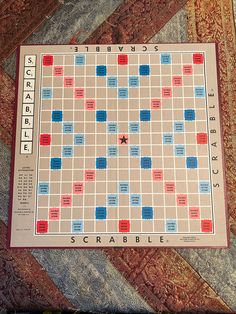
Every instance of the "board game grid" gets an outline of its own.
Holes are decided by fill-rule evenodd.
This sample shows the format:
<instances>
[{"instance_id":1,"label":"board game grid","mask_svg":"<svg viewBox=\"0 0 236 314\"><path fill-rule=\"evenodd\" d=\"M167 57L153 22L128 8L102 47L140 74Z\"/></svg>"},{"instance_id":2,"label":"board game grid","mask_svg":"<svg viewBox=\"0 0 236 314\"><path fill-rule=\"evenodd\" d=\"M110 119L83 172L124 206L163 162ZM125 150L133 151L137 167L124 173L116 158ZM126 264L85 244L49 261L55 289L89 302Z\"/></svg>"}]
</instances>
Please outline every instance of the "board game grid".
<instances>
[{"instance_id":1,"label":"board game grid","mask_svg":"<svg viewBox=\"0 0 236 314\"><path fill-rule=\"evenodd\" d=\"M207 102L209 95L207 83L206 56L204 44L201 49L165 49L158 51L95 52L39 51L35 54L27 52L24 57L21 131L20 154L29 156L34 154L35 145L35 207L33 213L33 237L42 237L84 235L171 235L182 236L215 235L215 205L213 193L211 135ZM36 71L38 71L38 106L36 143L33 142L35 109Z\"/></svg>"},{"instance_id":2,"label":"board game grid","mask_svg":"<svg viewBox=\"0 0 236 314\"><path fill-rule=\"evenodd\" d=\"M91 55L79 54L75 56L67 55L41 55L42 87L41 119L38 185L38 205L36 215L36 233L114 232L178 232L182 233L213 232L211 195L210 190L210 174L202 172L209 169L209 153L207 137L208 133L205 106L204 53L182 52L150 55L128 54ZM86 171L94 172L94 181L86 179ZM119 191L119 185L127 182L127 192ZM164 171L164 178L153 177L156 171ZM118 224L123 220L127 227L121 229ZM172 129L177 123L179 130ZM88 102L94 105L87 108Z\"/></svg>"}]
</instances>

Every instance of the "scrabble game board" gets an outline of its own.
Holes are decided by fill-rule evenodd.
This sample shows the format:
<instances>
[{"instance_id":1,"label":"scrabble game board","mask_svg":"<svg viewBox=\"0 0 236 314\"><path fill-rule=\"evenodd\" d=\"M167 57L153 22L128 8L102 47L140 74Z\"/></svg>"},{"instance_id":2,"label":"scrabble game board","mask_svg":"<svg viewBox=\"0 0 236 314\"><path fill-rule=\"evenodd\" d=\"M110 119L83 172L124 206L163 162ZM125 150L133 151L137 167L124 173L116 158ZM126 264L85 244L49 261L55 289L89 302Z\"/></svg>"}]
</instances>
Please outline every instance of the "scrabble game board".
<instances>
[{"instance_id":1,"label":"scrabble game board","mask_svg":"<svg viewBox=\"0 0 236 314\"><path fill-rule=\"evenodd\" d=\"M206 247L227 247L227 230L224 175L217 78L216 44L149 44L145 45L86 45L20 46L18 54L18 84L17 107L13 161L10 247L92 247L115 246Z\"/></svg>"}]
</instances>

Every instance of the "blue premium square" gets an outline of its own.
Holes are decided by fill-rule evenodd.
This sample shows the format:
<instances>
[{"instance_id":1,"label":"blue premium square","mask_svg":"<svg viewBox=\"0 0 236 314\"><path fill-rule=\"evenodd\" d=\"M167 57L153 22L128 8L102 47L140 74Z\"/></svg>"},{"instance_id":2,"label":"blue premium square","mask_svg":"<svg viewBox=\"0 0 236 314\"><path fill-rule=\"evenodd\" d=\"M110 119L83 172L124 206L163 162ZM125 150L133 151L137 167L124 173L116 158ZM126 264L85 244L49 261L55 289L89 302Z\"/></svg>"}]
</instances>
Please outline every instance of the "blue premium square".
<instances>
[{"instance_id":1,"label":"blue premium square","mask_svg":"<svg viewBox=\"0 0 236 314\"><path fill-rule=\"evenodd\" d=\"M74 145L84 145L85 141L84 135L82 134L75 134L74 139Z\"/></svg>"},{"instance_id":2,"label":"blue premium square","mask_svg":"<svg viewBox=\"0 0 236 314\"><path fill-rule=\"evenodd\" d=\"M52 89L50 88L43 88L42 91L42 99L51 99L52 97Z\"/></svg>"},{"instance_id":3,"label":"blue premium square","mask_svg":"<svg viewBox=\"0 0 236 314\"><path fill-rule=\"evenodd\" d=\"M51 158L51 163L50 163L52 171L53 170L60 170L62 166L62 163L61 158Z\"/></svg>"},{"instance_id":4,"label":"blue premium square","mask_svg":"<svg viewBox=\"0 0 236 314\"><path fill-rule=\"evenodd\" d=\"M104 110L100 110L96 111L96 121L99 122L105 122L107 119L107 112Z\"/></svg>"},{"instance_id":5,"label":"blue premium square","mask_svg":"<svg viewBox=\"0 0 236 314\"><path fill-rule=\"evenodd\" d=\"M41 194L45 194L45 195L49 193L49 185L48 183L44 183L40 182L38 188L38 193Z\"/></svg>"},{"instance_id":6,"label":"blue premium square","mask_svg":"<svg viewBox=\"0 0 236 314\"><path fill-rule=\"evenodd\" d=\"M107 196L107 200L108 206L118 206L118 198L117 194L110 194Z\"/></svg>"},{"instance_id":7,"label":"blue premium square","mask_svg":"<svg viewBox=\"0 0 236 314\"><path fill-rule=\"evenodd\" d=\"M186 121L191 121L195 120L195 110L191 109L186 109L184 112L184 116Z\"/></svg>"},{"instance_id":8,"label":"blue premium square","mask_svg":"<svg viewBox=\"0 0 236 314\"><path fill-rule=\"evenodd\" d=\"M130 196L130 205L133 206L141 206L141 196L138 194L133 194L131 195Z\"/></svg>"},{"instance_id":9,"label":"blue premium square","mask_svg":"<svg viewBox=\"0 0 236 314\"><path fill-rule=\"evenodd\" d=\"M119 88L118 91L118 97L120 98L124 98L124 99L128 98L128 88Z\"/></svg>"},{"instance_id":10,"label":"blue premium square","mask_svg":"<svg viewBox=\"0 0 236 314\"><path fill-rule=\"evenodd\" d=\"M162 53L161 56L161 64L166 65L171 64L171 55L168 53Z\"/></svg>"},{"instance_id":11,"label":"blue premium square","mask_svg":"<svg viewBox=\"0 0 236 314\"><path fill-rule=\"evenodd\" d=\"M199 189L200 193L210 193L211 189L210 184L210 182L206 181L201 181L199 184Z\"/></svg>"},{"instance_id":12,"label":"blue premium square","mask_svg":"<svg viewBox=\"0 0 236 314\"><path fill-rule=\"evenodd\" d=\"M171 134L163 134L163 144L173 144L173 135Z\"/></svg>"},{"instance_id":13,"label":"blue premium square","mask_svg":"<svg viewBox=\"0 0 236 314\"><path fill-rule=\"evenodd\" d=\"M108 87L117 87L117 78L115 77L108 77L107 79L107 83Z\"/></svg>"},{"instance_id":14,"label":"blue premium square","mask_svg":"<svg viewBox=\"0 0 236 314\"><path fill-rule=\"evenodd\" d=\"M72 146L64 146L63 149L63 157L72 157L73 155L73 150Z\"/></svg>"},{"instance_id":15,"label":"blue premium square","mask_svg":"<svg viewBox=\"0 0 236 314\"><path fill-rule=\"evenodd\" d=\"M130 76L129 79L129 86L132 87L138 87L139 85L139 80L137 76Z\"/></svg>"},{"instance_id":16,"label":"blue premium square","mask_svg":"<svg viewBox=\"0 0 236 314\"><path fill-rule=\"evenodd\" d=\"M129 193L129 184L126 182L120 182L119 185L119 193L125 194Z\"/></svg>"},{"instance_id":17,"label":"blue premium square","mask_svg":"<svg viewBox=\"0 0 236 314\"><path fill-rule=\"evenodd\" d=\"M146 121L150 121L151 117L151 115L150 110L141 110L140 113L140 120L146 122Z\"/></svg>"},{"instance_id":18,"label":"blue premium square","mask_svg":"<svg viewBox=\"0 0 236 314\"><path fill-rule=\"evenodd\" d=\"M187 157L186 160L186 164L187 168L191 168L193 169L198 167L197 157Z\"/></svg>"},{"instance_id":19,"label":"blue premium square","mask_svg":"<svg viewBox=\"0 0 236 314\"><path fill-rule=\"evenodd\" d=\"M145 76L150 75L150 66L148 65L140 65L139 69L139 73L141 76Z\"/></svg>"},{"instance_id":20,"label":"blue premium square","mask_svg":"<svg viewBox=\"0 0 236 314\"><path fill-rule=\"evenodd\" d=\"M130 149L130 156L134 157L138 157L139 155L139 151L140 151L138 146L131 146Z\"/></svg>"},{"instance_id":21,"label":"blue premium square","mask_svg":"<svg viewBox=\"0 0 236 314\"><path fill-rule=\"evenodd\" d=\"M197 86L199 87L195 87L195 97L198 98L204 98L205 96L205 88L202 86Z\"/></svg>"},{"instance_id":22,"label":"blue premium square","mask_svg":"<svg viewBox=\"0 0 236 314\"><path fill-rule=\"evenodd\" d=\"M111 157L117 157L118 154L118 150L116 146L109 146L108 149L108 156Z\"/></svg>"},{"instance_id":23,"label":"blue premium square","mask_svg":"<svg viewBox=\"0 0 236 314\"><path fill-rule=\"evenodd\" d=\"M52 112L52 122L61 122L63 117L62 111L58 110L56 110Z\"/></svg>"},{"instance_id":24,"label":"blue premium square","mask_svg":"<svg viewBox=\"0 0 236 314\"><path fill-rule=\"evenodd\" d=\"M177 225L176 220L167 220L166 223L166 232L177 232Z\"/></svg>"},{"instance_id":25,"label":"blue premium square","mask_svg":"<svg viewBox=\"0 0 236 314\"><path fill-rule=\"evenodd\" d=\"M99 76L106 76L107 72L107 69L105 65L100 65L96 67L96 75Z\"/></svg>"},{"instance_id":26,"label":"blue premium square","mask_svg":"<svg viewBox=\"0 0 236 314\"><path fill-rule=\"evenodd\" d=\"M141 168L145 169L149 169L152 168L152 162L151 157L141 157Z\"/></svg>"},{"instance_id":27,"label":"blue premium square","mask_svg":"<svg viewBox=\"0 0 236 314\"><path fill-rule=\"evenodd\" d=\"M142 219L153 219L153 208L151 207L142 207Z\"/></svg>"},{"instance_id":28,"label":"blue premium square","mask_svg":"<svg viewBox=\"0 0 236 314\"><path fill-rule=\"evenodd\" d=\"M176 121L175 123L174 121L174 131L177 132L183 132L184 130L184 122L180 121Z\"/></svg>"},{"instance_id":29,"label":"blue premium square","mask_svg":"<svg viewBox=\"0 0 236 314\"><path fill-rule=\"evenodd\" d=\"M79 65L77 66L81 65L84 65L85 63L85 55L76 55L75 58L75 65Z\"/></svg>"},{"instance_id":30,"label":"blue premium square","mask_svg":"<svg viewBox=\"0 0 236 314\"><path fill-rule=\"evenodd\" d=\"M79 220L75 220L77 221L72 221L72 232L74 233L78 233L83 232L83 222Z\"/></svg>"},{"instance_id":31,"label":"blue premium square","mask_svg":"<svg viewBox=\"0 0 236 314\"><path fill-rule=\"evenodd\" d=\"M107 129L108 133L117 133L118 129L117 123L115 122L108 122L107 125Z\"/></svg>"},{"instance_id":32,"label":"blue premium square","mask_svg":"<svg viewBox=\"0 0 236 314\"><path fill-rule=\"evenodd\" d=\"M107 167L107 159L104 157L97 157L96 160L96 168L99 169L106 169Z\"/></svg>"},{"instance_id":33,"label":"blue premium square","mask_svg":"<svg viewBox=\"0 0 236 314\"><path fill-rule=\"evenodd\" d=\"M131 133L138 133L140 128L139 127L139 122L130 122L129 127L130 134Z\"/></svg>"},{"instance_id":34,"label":"blue premium square","mask_svg":"<svg viewBox=\"0 0 236 314\"><path fill-rule=\"evenodd\" d=\"M175 148L175 156L179 156L178 157L186 155L185 154L185 149L184 145L176 145Z\"/></svg>"},{"instance_id":35,"label":"blue premium square","mask_svg":"<svg viewBox=\"0 0 236 314\"><path fill-rule=\"evenodd\" d=\"M106 207L96 207L96 209L95 216L97 220L102 220L106 219L107 215L107 212Z\"/></svg>"},{"instance_id":36,"label":"blue premium square","mask_svg":"<svg viewBox=\"0 0 236 314\"><path fill-rule=\"evenodd\" d=\"M66 133L73 133L73 123L71 122L65 122L63 125L63 132Z\"/></svg>"}]
</instances>

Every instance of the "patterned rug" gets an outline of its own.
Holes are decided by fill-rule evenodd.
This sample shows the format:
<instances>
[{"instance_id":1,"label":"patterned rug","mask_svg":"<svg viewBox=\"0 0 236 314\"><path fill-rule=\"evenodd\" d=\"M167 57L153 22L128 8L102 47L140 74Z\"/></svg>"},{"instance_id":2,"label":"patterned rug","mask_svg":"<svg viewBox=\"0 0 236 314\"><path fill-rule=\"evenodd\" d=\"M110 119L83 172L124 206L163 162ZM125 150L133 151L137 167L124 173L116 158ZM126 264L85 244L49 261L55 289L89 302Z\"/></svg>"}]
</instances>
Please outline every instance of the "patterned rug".
<instances>
[{"instance_id":1,"label":"patterned rug","mask_svg":"<svg viewBox=\"0 0 236 314\"><path fill-rule=\"evenodd\" d=\"M44 1L16 0L7 1L1 0L0 6L0 142L0 309L19 311L54 309L61 310L72 310L96 312L135 312L150 313L159 311L172 312L198 312L231 313L236 312L236 238L236 181L236 114L236 41L233 14L233 3L228 0L179 0L131 0L65 1ZM217 41L219 49L219 60L222 124L223 129L229 214L231 232L231 248L226 250L186 249L144 249L64 250L10 250L6 248L7 212L9 201L9 181L13 112L15 97L15 48L23 41L29 43L106 43L185 42L206 42Z\"/></svg>"}]
</instances>

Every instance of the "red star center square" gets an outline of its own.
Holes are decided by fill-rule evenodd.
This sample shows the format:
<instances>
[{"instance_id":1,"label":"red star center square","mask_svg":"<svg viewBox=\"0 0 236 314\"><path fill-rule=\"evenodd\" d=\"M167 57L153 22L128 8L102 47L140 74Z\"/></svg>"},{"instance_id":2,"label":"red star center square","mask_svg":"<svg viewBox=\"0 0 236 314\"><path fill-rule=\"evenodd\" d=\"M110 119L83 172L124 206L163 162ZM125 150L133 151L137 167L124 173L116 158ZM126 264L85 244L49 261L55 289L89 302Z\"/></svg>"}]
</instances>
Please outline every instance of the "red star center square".
<instances>
[{"instance_id":1,"label":"red star center square","mask_svg":"<svg viewBox=\"0 0 236 314\"><path fill-rule=\"evenodd\" d=\"M43 66L52 66L53 64L53 56L51 55L44 55L43 58Z\"/></svg>"},{"instance_id":2,"label":"red star center square","mask_svg":"<svg viewBox=\"0 0 236 314\"><path fill-rule=\"evenodd\" d=\"M126 134L119 134L118 139L118 144L123 145L127 145L128 143L128 135Z\"/></svg>"},{"instance_id":3,"label":"red star center square","mask_svg":"<svg viewBox=\"0 0 236 314\"><path fill-rule=\"evenodd\" d=\"M124 54L120 54L119 56L118 54L118 65L127 65L128 63L128 55Z\"/></svg>"},{"instance_id":4,"label":"red star center square","mask_svg":"<svg viewBox=\"0 0 236 314\"><path fill-rule=\"evenodd\" d=\"M193 55L193 64L203 64L204 60L203 54L201 53L196 53L194 54Z\"/></svg>"}]
</instances>

